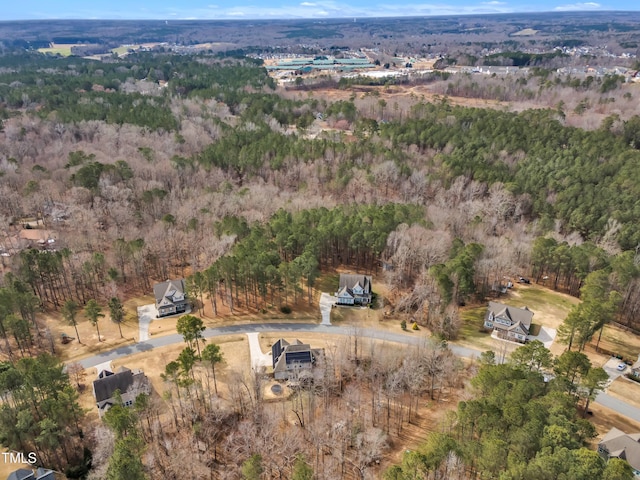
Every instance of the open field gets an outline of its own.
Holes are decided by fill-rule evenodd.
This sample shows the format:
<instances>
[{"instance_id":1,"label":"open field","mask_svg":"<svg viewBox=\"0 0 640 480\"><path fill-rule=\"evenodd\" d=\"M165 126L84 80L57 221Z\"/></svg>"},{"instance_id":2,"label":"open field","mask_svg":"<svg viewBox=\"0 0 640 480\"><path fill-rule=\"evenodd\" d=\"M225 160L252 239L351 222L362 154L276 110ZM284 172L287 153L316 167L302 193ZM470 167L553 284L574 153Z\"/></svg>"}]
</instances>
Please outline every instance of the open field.
<instances>
[{"instance_id":1,"label":"open field","mask_svg":"<svg viewBox=\"0 0 640 480\"><path fill-rule=\"evenodd\" d=\"M44 54L59 55L67 57L72 55L72 47L79 46L83 46L79 44L61 44L51 43L49 48L41 48L37 51Z\"/></svg>"}]
</instances>

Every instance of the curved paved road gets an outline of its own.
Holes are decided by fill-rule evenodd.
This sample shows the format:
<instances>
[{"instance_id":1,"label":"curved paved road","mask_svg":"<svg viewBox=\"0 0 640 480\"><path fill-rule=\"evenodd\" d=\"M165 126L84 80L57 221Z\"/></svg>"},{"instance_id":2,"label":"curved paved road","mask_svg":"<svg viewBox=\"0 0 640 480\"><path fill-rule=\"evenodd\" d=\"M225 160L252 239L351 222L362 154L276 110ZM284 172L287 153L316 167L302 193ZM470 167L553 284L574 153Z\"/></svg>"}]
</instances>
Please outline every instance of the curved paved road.
<instances>
[{"instance_id":1,"label":"curved paved road","mask_svg":"<svg viewBox=\"0 0 640 480\"><path fill-rule=\"evenodd\" d=\"M362 337L412 345L419 345L427 342L427 337L420 335L413 336L393 333L370 328L360 328L302 323L269 323L267 324L243 324L226 326L214 328L208 328L202 333L205 338L234 334L238 334L274 332L280 332L293 334L298 333L313 333L343 335L358 335ZM155 348L169 346L183 342L183 337L177 333L164 336L156 337L131 345L121 347L80 360L79 363L85 368L95 367L96 365L123 357L152 350ZM478 357L481 351L450 344L451 350L457 355L468 358Z\"/></svg>"},{"instance_id":2,"label":"curved paved road","mask_svg":"<svg viewBox=\"0 0 640 480\"><path fill-rule=\"evenodd\" d=\"M427 337L419 334L414 336L394 333L370 328L346 327L331 325L300 323L270 323L266 324L243 324L226 326L215 328L207 328L202 335L207 338L232 334L263 333L281 332L295 335L297 333L313 333L343 335L357 335L361 337L413 345L419 345L427 342ZM85 368L94 367L105 362L114 360L131 355L152 350L156 348L168 346L183 342L183 337L177 333L153 338L136 344L121 347L89 357L78 362ZM596 402L636 421L640 422L640 409L601 392L596 398ZM467 358L476 358L480 355L481 351L449 343L449 347L456 355Z\"/></svg>"}]
</instances>

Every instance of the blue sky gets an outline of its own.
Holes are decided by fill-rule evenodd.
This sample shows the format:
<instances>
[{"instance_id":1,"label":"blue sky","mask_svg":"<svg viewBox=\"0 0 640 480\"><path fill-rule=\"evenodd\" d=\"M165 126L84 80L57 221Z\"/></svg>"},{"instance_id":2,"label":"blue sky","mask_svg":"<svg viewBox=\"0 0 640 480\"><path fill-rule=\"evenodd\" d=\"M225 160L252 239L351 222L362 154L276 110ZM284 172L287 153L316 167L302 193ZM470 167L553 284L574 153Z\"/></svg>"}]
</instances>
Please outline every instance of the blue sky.
<instances>
[{"instance_id":1,"label":"blue sky","mask_svg":"<svg viewBox=\"0 0 640 480\"><path fill-rule=\"evenodd\" d=\"M258 19L281 18L315 18L413 16L495 13L557 11L639 10L640 4L637 0L598 0L579 2L568 0L444 0L432 3L407 0L359 0L342 0L336 1L314 0L290 1L284 0L113 0L94 2L83 0L26 0L22 1L2 0L0 11L0 20L51 19L157 19L161 20L182 19Z\"/></svg>"}]
</instances>

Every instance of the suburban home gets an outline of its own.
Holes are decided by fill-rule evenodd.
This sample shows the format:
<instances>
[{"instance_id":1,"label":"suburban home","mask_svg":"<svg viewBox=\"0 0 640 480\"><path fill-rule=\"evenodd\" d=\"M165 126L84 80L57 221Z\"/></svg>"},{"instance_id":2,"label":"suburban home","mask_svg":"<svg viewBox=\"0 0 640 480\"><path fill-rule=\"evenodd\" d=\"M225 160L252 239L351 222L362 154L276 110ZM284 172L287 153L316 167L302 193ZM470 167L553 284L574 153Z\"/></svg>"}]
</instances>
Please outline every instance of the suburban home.
<instances>
[{"instance_id":1,"label":"suburban home","mask_svg":"<svg viewBox=\"0 0 640 480\"><path fill-rule=\"evenodd\" d=\"M371 282L372 284L372 277L370 276L354 274L340 274L340 279L338 292L335 293L338 305L365 305L371 303L372 295Z\"/></svg>"},{"instance_id":2,"label":"suburban home","mask_svg":"<svg viewBox=\"0 0 640 480\"><path fill-rule=\"evenodd\" d=\"M303 372L310 372L316 361L322 354L322 349L312 349L309 344L304 344L300 341L296 340L291 344L283 339L279 339L272 347L272 357L274 376L275 380L287 380L293 377L298 377Z\"/></svg>"},{"instance_id":3,"label":"suburban home","mask_svg":"<svg viewBox=\"0 0 640 480\"><path fill-rule=\"evenodd\" d=\"M613 458L619 458L627 461L631 467L636 478L640 478L640 433L627 434L615 427L610 430L598 444L598 453L606 460Z\"/></svg>"},{"instance_id":4,"label":"suburban home","mask_svg":"<svg viewBox=\"0 0 640 480\"><path fill-rule=\"evenodd\" d=\"M154 293L156 302L157 318L179 313L183 313L187 310L188 304L184 279L179 279L175 280L169 280L154 285Z\"/></svg>"},{"instance_id":5,"label":"suburban home","mask_svg":"<svg viewBox=\"0 0 640 480\"><path fill-rule=\"evenodd\" d=\"M485 316L484 325L485 328L493 330L498 337L507 340L525 343L530 330L533 313L527 307L521 308L513 307L495 302L489 302L488 308Z\"/></svg>"},{"instance_id":6,"label":"suburban home","mask_svg":"<svg viewBox=\"0 0 640 480\"><path fill-rule=\"evenodd\" d=\"M12 472L7 478L7 480L55 480L55 476L53 470L44 469L39 467L35 472L30 469L19 469Z\"/></svg>"},{"instance_id":7,"label":"suburban home","mask_svg":"<svg viewBox=\"0 0 640 480\"><path fill-rule=\"evenodd\" d=\"M115 398L116 390L120 392L122 403L125 406L132 406L137 396L143 393L150 394L151 390L149 380L140 369L132 370L125 367L119 367L115 373L108 370L101 371L98 377L93 383L93 394L101 417L115 402Z\"/></svg>"}]
</instances>

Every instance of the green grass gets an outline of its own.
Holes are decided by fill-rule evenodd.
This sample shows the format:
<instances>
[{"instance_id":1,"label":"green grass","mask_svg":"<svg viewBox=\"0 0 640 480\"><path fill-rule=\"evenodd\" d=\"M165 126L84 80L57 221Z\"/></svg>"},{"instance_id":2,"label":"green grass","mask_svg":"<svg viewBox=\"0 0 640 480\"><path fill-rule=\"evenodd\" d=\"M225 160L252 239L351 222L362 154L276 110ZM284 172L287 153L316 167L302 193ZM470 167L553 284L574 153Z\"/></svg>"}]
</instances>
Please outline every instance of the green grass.
<instances>
[{"instance_id":1,"label":"green grass","mask_svg":"<svg viewBox=\"0 0 640 480\"><path fill-rule=\"evenodd\" d=\"M460 311L460 316L462 323L458 338L460 340L472 341L474 339L485 338L489 337L488 333L481 331L482 326L484 321L484 317L487 310L486 306L481 306L477 307L467 308Z\"/></svg>"},{"instance_id":2,"label":"green grass","mask_svg":"<svg viewBox=\"0 0 640 480\"><path fill-rule=\"evenodd\" d=\"M121 46L116 48L111 49L111 52L116 54L120 56L120 55L127 54L130 48L130 47Z\"/></svg>"},{"instance_id":3,"label":"green grass","mask_svg":"<svg viewBox=\"0 0 640 480\"><path fill-rule=\"evenodd\" d=\"M552 291L535 285L521 287L517 291L520 296L519 298L509 296L496 300L502 303L513 306L522 307L526 305L532 311L549 309L554 307L559 310L568 312L574 304L580 303L578 299L564 296Z\"/></svg>"},{"instance_id":4,"label":"green grass","mask_svg":"<svg viewBox=\"0 0 640 480\"><path fill-rule=\"evenodd\" d=\"M367 311L357 307L337 307L332 309L331 316L331 322L334 323L347 322L354 321L358 321L362 320L364 314L365 316Z\"/></svg>"},{"instance_id":5,"label":"green grass","mask_svg":"<svg viewBox=\"0 0 640 480\"><path fill-rule=\"evenodd\" d=\"M339 274L323 274L316 280L315 287L319 291L328 293L332 295L338 290L339 284Z\"/></svg>"},{"instance_id":6,"label":"green grass","mask_svg":"<svg viewBox=\"0 0 640 480\"><path fill-rule=\"evenodd\" d=\"M38 52L45 54L57 55L61 55L62 56L67 57L72 55L71 49L71 45L67 47L45 48L38 49Z\"/></svg>"}]
</instances>

